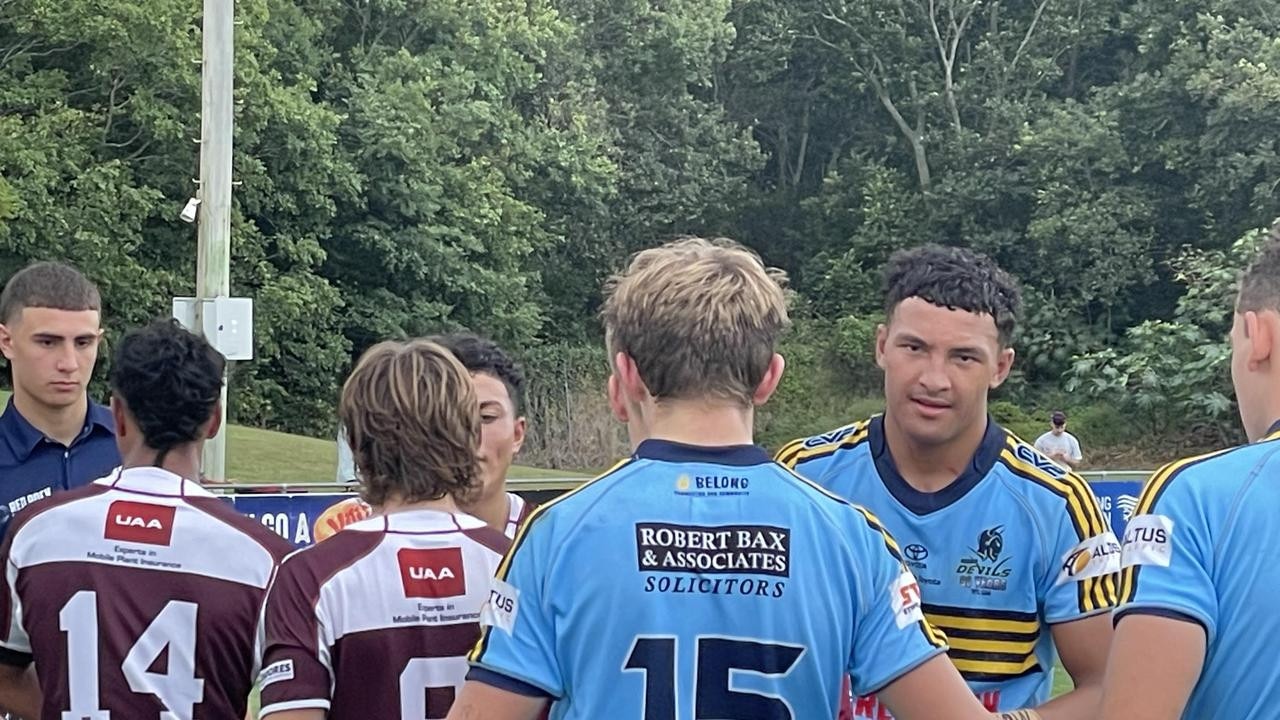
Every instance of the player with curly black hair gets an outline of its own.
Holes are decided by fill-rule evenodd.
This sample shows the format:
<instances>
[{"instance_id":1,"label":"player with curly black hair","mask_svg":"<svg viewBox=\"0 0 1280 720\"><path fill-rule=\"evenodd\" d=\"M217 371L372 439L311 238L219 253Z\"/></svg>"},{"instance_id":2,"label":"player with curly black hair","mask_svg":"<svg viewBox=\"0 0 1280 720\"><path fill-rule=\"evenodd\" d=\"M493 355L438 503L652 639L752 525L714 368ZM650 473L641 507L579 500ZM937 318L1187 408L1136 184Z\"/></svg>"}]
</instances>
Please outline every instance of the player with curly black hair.
<instances>
[{"instance_id":1,"label":"player with curly black hair","mask_svg":"<svg viewBox=\"0 0 1280 720\"><path fill-rule=\"evenodd\" d=\"M479 456L480 488L477 494L463 505L463 509L509 537L514 537L518 525L528 516L534 506L519 496L506 490L507 474L524 441L526 424L522 411L525 377L519 365L494 341L468 333L455 333L429 338L451 352L471 375L479 402L482 426Z\"/></svg>"},{"instance_id":2,"label":"player with curly black hair","mask_svg":"<svg viewBox=\"0 0 1280 720\"><path fill-rule=\"evenodd\" d=\"M54 496L19 513L0 554L9 572L0 593L0 705L25 717L243 717L256 672L256 644L261 607L278 564L293 547L260 524L240 514L198 484L202 443L217 431L224 358L205 341L168 319L128 333L118 347L111 372L112 406L123 467L89 485ZM40 680L37 686L30 670L33 663Z\"/></svg>"},{"instance_id":3,"label":"player with curly black hair","mask_svg":"<svg viewBox=\"0 0 1280 720\"><path fill-rule=\"evenodd\" d=\"M1066 720L1096 717L1111 630L1108 611L1115 605L1119 548L1087 483L999 426L988 414L988 394L1007 379L1015 356L1012 340L1022 300L1016 282L988 257L961 248L928 245L893 254L885 270L885 323L878 328L874 356L884 372L885 413L788 445L778 453L778 460L843 497L857 501L876 514L902 546L907 563L918 577L925 616L948 635L953 662L989 710L1023 710L1022 717ZM1049 702L1055 649L1075 683L1075 690ZM861 719L885 717L875 696L857 699L854 716Z\"/></svg>"}]
</instances>

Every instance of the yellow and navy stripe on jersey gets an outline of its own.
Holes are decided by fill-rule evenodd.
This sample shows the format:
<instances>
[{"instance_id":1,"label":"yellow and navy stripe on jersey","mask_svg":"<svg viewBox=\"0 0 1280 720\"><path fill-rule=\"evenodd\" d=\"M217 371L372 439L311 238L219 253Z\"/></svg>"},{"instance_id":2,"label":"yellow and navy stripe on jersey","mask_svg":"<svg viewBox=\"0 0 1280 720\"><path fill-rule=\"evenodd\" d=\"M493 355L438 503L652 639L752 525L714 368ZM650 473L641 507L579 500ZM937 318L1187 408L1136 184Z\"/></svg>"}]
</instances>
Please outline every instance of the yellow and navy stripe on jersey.
<instances>
[{"instance_id":1,"label":"yellow and navy stripe on jersey","mask_svg":"<svg viewBox=\"0 0 1280 720\"><path fill-rule=\"evenodd\" d=\"M923 607L926 618L946 635L950 646L949 657L966 680L994 682L1021 677L1042 670L1036 654L1036 648L1041 639L1042 627L1038 615L1033 612L1010 612L994 610L979 610L926 603Z\"/></svg>"},{"instance_id":2,"label":"yellow and navy stripe on jersey","mask_svg":"<svg viewBox=\"0 0 1280 720\"><path fill-rule=\"evenodd\" d=\"M1016 475L1040 486L1062 499L1079 542L1110 531L1087 480L1072 472L1061 472L1061 468L1053 466L1054 473L1045 464L1037 464L1035 454L1027 451L1032 447L1010 433L999 460ZM1089 577L1077 583L1078 603L1081 612L1089 613L1114 607L1117 602L1117 577L1113 572L1096 577Z\"/></svg>"},{"instance_id":3,"label":"yellow and navy stripe on jersey","mask_svg":"<svg viewBox=\"0 0 1280 720\"><path fill-rule=\"evenodd\" d=\"M836 494L868 508L896 540L903 560L919 580L926 618L949 640L951 657L975 693L998 695L1001 710L1034 706L1049 699L1054 648L1048 626L1105 612L1116 605L1119 547L1088 484L990 420L974 456L952 484L937 493L918 492L900 474L885 439L883 415L813 438L795 441L778 453L777 460Z\"/></svg>"},{"instance_id":4,"label":"yellow and navy stripe on jersey","mask_svg":"<svg viewBox=\"0 0 1280 720\"><path fill-rule=\"evenodd\" d=\"M864 508L854 505L858 512L862 515L869 527L881 536L886 547L892 556L897 560L904 570L907 569L906 561L899 546L892 536L875 515ZM926 618L916 623L930 644L939 648L945 648L948 644L948 639L945 633L939 631L926 614Z\"/></svg>"},{"instance_id":5,"label":"yellow and navy stripe on jersey","mask_svg":"<svg viewBox=\"0 0 1280 720\"><path fill-rule=\"evenodd\" d=\"M1132 517L1138 517L1152 513L1157 503L1175 479L1187 470L1199 464L1230 452L1230 448L1187 458L1170 463L1157 470L1148 480L1144 487ZM1137 578L1142 566L1136 565L1122 569L1119 581L1119 602L1123 604L1133 601L1137 585Z\"/></svg>"},{"instance_id":6,"label":"yellow and navy stripe on jersey","mask_svg":"<svg viewBox=\"0 0 1280 720\"><path fill-rule=\"evenodd\" d=\"M865 441L868 436L869 420L848 425L831 432L809 438L801 438L786 445L774 457L781 464L793 470L798 464L827 457L839 451L853 448Z\"/></svg>"},{"instance_id":7,"label":"yellow and navy stripe on jersey","mask_svg":"<svg viewBox=\"0 0 1280 720\"><path fill-rule=\"evenodd\" d=\"M1189 622L1203 628L1206 646L1198 678L1186 701L1182 717L1242 720L1271 720L1280 701L1280 688L1274 673L1258 666L1260 659L1274 656L1276 635L1280 633L1280 621L1269 599L1280 585L1280 565L1273 560L1280 548L1280 528L1275 521L1280 496L1280 425L1278 421L1259 442L1180 460L1157 470L1145 487L1134 515L1128 520L1123 540L1122 604L1114 616L1121 626L1133 615L1154 616L1167 623Z\"/></svg>"}]
</instances>

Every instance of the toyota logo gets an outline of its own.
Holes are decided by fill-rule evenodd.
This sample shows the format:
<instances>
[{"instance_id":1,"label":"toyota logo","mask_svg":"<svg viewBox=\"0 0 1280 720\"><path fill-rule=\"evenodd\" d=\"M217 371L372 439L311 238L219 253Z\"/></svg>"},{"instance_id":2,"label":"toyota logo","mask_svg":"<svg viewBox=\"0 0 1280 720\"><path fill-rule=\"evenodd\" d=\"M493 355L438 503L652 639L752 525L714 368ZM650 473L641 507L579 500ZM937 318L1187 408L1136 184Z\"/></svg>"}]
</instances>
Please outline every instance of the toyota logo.
<instances>
[{"instance_id":1,"label":"toyota logo","mask_svg":"<svg viewBox=\"0 0 1280 720\"><path fill-rule=\"evenodd\" d=\"M909 544L904 549L904 555L910 560L918 562L922 561L928 557L929 553L928 549L922 545L918 544Z\"/></svg>"}]
</instances>

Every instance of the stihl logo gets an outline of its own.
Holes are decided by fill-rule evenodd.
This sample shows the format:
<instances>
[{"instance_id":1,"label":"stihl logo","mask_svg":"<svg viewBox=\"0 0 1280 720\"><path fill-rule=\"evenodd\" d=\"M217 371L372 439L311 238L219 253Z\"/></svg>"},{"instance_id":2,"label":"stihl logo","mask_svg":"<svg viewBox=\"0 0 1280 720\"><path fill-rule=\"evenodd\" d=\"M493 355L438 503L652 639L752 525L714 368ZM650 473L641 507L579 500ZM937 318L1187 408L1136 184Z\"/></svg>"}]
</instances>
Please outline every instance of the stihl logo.
<instances>
[{"instance_id":1,"label":"stihl logo","mask_svg":"<svg viewBox=\"0 0 1280 720\"><path fill-rule=\"evenodd\" d=\"M461 552L461 548L417 549L403 548L397 554L405 597L439 598L466 595L466 586Z\"/></svg>"},{"instance_id":2,"label":"stihl logo","mask_svg":"<svg viewBox=\"0 0 1280 720\"><path fill-rule=\"evenodd\" d=\"M112 503L109 507L104 534L105 538L114 540L168 546L171 542L176 507L157 505L120 500Z\"/></svg>"}]
</instances>

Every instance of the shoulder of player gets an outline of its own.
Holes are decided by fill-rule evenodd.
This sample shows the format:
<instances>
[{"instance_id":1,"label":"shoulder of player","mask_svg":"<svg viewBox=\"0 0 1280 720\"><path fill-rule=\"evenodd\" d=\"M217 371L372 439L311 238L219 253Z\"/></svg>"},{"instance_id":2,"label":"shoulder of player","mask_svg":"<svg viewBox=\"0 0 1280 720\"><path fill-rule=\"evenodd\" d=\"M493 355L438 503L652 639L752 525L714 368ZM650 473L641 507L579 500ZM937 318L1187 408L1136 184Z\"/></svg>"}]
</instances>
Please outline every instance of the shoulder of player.
<instances>
[{"instance_id":1,"label":"shoulder of player","mask_svg":"<svg viewBox=\"0 0 1280 720\"><path fill-rule=\"evenodd\" d=\"M512 542L505 534L491 527L485 525L480 527L463 529L459 533L472 542L484 548L493 554L500 556L506 553Z\"/></svg>"},{"instance_id":2,"label":"shoulder of player","mask_svg":"<svg viewBox=\"0 0 1280 720\"><path fill-rule=\"evenodd\" d=\"M259 544L278 562L296 549L292 544L259 522L238 512L231 505L220 498L211 495L207 497L194 497L187 500L188 505L240 532Z\"/></svg>"},{"instance_id":3,"label":"shoulder of player","mask_svg":"<svg viewBox=\"0 0 1280 720\"><path fill-rule=\"evenodd\" d=\"M1242 445L1180 459L1162 466L1149 477L1144 485L1135 514L1147 514L1173 488L1202 500L1209 500L1216 497L1226 500L1234 497L1256 474L1256 470L1270 463L1280 462L1280 441L1270 440L1257 443Z\"/></svg>"},{"instance_id":4,"label":"shoulder of player","mask_svg":"<svg viewBox=\"0 0 1280 720\"><path fill-rule=\"evenodd\" d=\"M905 562L899 545L892 534L872 511L860 505L850 503L848 506L849 514L854 525L871 544L873 548L883 546L898 563Z\"/></svg>"},{"instance_id":5,"label":"shoulder of player","mask_svg":"<svg viewBox=\"0 0 1280 720\"><path fill-rule=\"evenodd\" d=\"M91 483L86 485L57 493L39 502L32 503L15 515L6 534L5 545L10 547L18 536L29 534L33 519L51 514L60 515L70 506L108 492L109 486L98 483ZM50 526L51 531L60 533L64 530L60 522Z\"/></svg>"},{"instance_id":6,"label":"shoulder of player","mask_svg":"<svg viewBox=\"0 0 1280 720\"><path fill-rule=\"evenodd\" d=\"M818 435L797 439L783 446L774 457L776 461L787 467L796 468L804 464L839 455L864 444L867 439L871 419L864 419Z\"/></svg>"},{"instance_id":7,"label":"shoulder of player","mask_svg":"<svg viewBox=\"0 0 1280 720\"><path fill-rule=\"evenodd\" d=\"M1007 487L1027 500L1035 513L1048 508L1062 508L1083 534L1090 535L1105 531L1107 526L1090 485L1083 477L1056 464L1041 452L1006 429L1006 442L992 471L1001 473Z\"/></svg>"},{"instance_id":8,"label":"shoulder of player","mask_svg":"<svg viewBox=\"0 0 1280 720\"><path fill-rule=\"evenodd\" d=\"M552 525L558 525L564 522L573 523L612 490L618 487L618 483L635 472L640 471L648 464L644 461L633 458L627 458L618 462L606 471L553 499L525 510L527 516L521 523L513 544L519 544L523 535L537 527L539 532L543 532Z\"/></svg>"},{"instance_id":9,"label":"shoulder of player","mask_svg":"<svg viewBox=\"0 0 1280 720\"><path fill-rule=\"evenodd\" d=\"M354 531L346 528L321 542L294 550L286 555L281 563L280 576L283 584L310 594L318 593L320 588L337 575L377 549L387 536L383 533Z\"/></svg>"}]
</instances>

